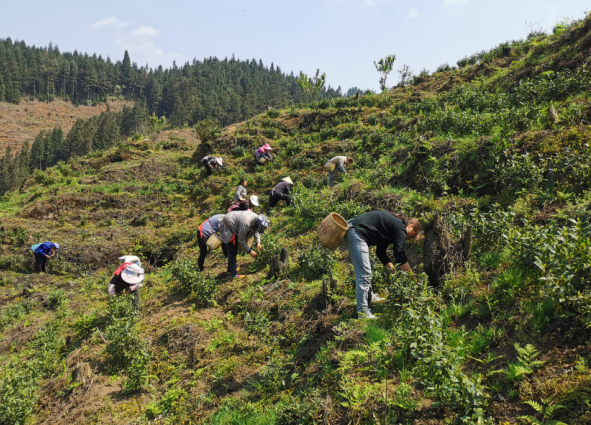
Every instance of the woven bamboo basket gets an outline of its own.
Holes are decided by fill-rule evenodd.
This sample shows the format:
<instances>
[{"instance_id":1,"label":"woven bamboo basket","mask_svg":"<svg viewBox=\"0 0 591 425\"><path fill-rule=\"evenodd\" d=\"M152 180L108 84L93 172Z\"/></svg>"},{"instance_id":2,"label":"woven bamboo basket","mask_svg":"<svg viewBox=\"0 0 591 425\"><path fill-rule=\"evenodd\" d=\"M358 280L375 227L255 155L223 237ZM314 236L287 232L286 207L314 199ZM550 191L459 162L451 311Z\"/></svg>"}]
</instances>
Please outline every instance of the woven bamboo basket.
<instances>
[{"instance_id":1,"label":"woven bamboo basket","mask_svg":"<svg viewBox=\"0 0 591 425\"><path fill-rule=\"evenodd\" d=\"M327 162L324 166L324 168L330 172L333 172L335 170L336 166L336 164L331 161L327 161Z\"/></svg>"},{"instance_id":2,"label":"woven bamboo basket","mask_svg":"<svg viewBox=\"0 0 591 425\"><path fill-rule=\"evenodd\" d=\"M218 235L214 234L212 234L208 239L206 243L206 244L210 249L212 251L216 250L220 248L222 244L222 240L221 239Z\"/></svg>"},{"instance_id":3,"label":"woven bamboo basket","mask_svg":"<svg viewBox=\"0 0 591 425\"><path fill-rule=\"evenodd\" d=\"M348 224L344 218L336 213L331 213L325 217L317 228L317 232L320 243L323 247L333 250L337 248L348 230Z\"/></svg>"},{"instance_id":4,"label":"woven bamboo basket","mask_svg":"<svg viewBox=\"0 0 591 425\"><path fill-rule=\"evenodd\" d=\"M267 158L264 157L260 157L258 161L258 163L263 164L267 162Z\"/></svg>"},{"instance_id":5,"label":"woven bamboo basket","mask_svg":"<svg viewBox=\"0 0 591 425\"><path fill-rule=\"evenodd\" d=\"M247 238L246 242L249 248L250 247L251 247L254 241L254 236L251 236ZM243 251L244 251L240 246L239 244L239 249Z\"/></svg>"}]
</instances>

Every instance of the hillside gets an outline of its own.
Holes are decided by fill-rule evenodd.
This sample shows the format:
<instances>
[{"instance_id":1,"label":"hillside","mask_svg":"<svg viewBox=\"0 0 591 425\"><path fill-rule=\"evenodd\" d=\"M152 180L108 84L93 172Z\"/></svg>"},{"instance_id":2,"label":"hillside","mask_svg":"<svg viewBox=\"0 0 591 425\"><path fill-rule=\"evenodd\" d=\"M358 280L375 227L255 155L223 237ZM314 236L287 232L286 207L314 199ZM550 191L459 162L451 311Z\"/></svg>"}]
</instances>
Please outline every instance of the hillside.
<instances>
[{"instance_id":1,"label":"hillside","mask_svg":"<svg viewBox=\"0 0 591 425\"><path fill-rule=\"evenodd\" d=\"M205 118L213 118L225 125L242 121L264 111L270 106L278 108L303 101L305 97L294 75L282 72L279 66L263 64L262 60L245 60L211 57L178 66L175 62L171 68L138 66L126 51L123 58L114 62L110 58L78 52L61 52L58 46L50 44L45 47L30 46L23 41L14 41L10 38L0 39L0 100L16 104L25 99L48 101L62 99L77 105L95 105L100 102L117 99L143 102L149 116L155 113L159 116L166 115L170 122L178 126L192 125ZM320 90L319 98L331 98L341 96L340 88L336 90L330 87Z\"/></svg>"},{"instance_id":2,"label":"hillside","mask_svg":"<svg viewBox=\"0 0 591 425\"><path fill-rule=\"evenodd\" d=\"M512 424L556 420L569 424L591 424L591 229L591 81L588 63L591 51L591 15L582 20L555 27L553 34L534 34L526 40L504 44L460 61L461 69L446 68L383 94L323 100L299 107L271 111L229 128L208 146L193 139L182 141L182 134L160 136L158 143L130 138L112 148L40 171L0 200L0 423L95 424L201 423L214 424ZM420 219L428 234L438 238L407 244L410 262L420 276L417 283L401 273L392 275L374 260L373 289L387 300L373 307L379 321L356 320L353 270L346 250L327 251L319 246L315 230L320 220L332 210L349 219L371 209L403 212ZM269 189L287 174L295 181L293 205L274 208L260 257L238 256L246 279L231 280L220 250L207 258L205 273L196 271L198 225L206 218L226 210L239 178L247 178L249 194L259 194L265 211ZM108 301L106 286L122 254L138 254L147 270L139 315L125 296ZM64 246L47 275L32 274L30 245L50 239ZM356 158L347 175L338 175L335 189L326 188L325 160L340 154ZM267 277L268 260L283 247L289 249L291 266L281 278ZM222 155L225 166L207 179L197 160L207 153ZM275 159L263 167L254 167L253 150L267 141L275 148ZM462 251L471 232L471 251Z\"/></svg>"},{"instance_id":3,"label":"hillside","mask_svg":"<svg viewBox=\"0 0 591 425\"><path fill-rule=\"evenodd\" d=\"M100 103L94 106L75 106L71 103L58 100L49 103L36 101L23 101L17 105L0 101L0 154L4 154L7 147L11 146L14 152L18 152L26 141L30 144L41 131L49 131L58 125L67 133L78 119L86 119L99 114L107 110L107 104L111 111L120 112L124 105L133 106L133 102L123 101L110 101L106 103Z\"/></svg>"}]
</instances>

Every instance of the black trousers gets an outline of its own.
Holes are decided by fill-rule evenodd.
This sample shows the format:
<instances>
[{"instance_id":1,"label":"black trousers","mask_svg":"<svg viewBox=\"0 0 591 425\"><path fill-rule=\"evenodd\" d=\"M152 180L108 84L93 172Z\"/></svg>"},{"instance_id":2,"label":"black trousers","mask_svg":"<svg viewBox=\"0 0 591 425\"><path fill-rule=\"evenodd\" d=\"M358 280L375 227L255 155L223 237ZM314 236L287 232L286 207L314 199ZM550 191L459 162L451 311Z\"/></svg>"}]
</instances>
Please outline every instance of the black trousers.
<instances>
[{"instance_id":1,"label":"black trousers","mask_svg":"<svg viewBox=\"0 0 591 425\"><path fill-rule=\"evenodd\" d=\"M237 275L237 261L238 245L236 241L235 243L231 243L227 244L228 269L227 270L229 274L233 277Z\"/></svg>"},{"instance_id":2,"label":"black trousers","mask_svg":"<svg viewBox=\"0 0 591 425\"><path fill-rule=\"evenodd\" d=\"M208 178L212 173L212 168L209 164L208 162L202 162L202 164L206 170Z\"/></svg>"},{"instance_id":3,"label":"black trousers","mask_svg":"<svg viewBox=\"0 0 591 425\"><path fill-rule=\"evenodd\" d=\"M289 207L291 200L291 196L288 195L284 193L278 193L272 192L272 193L269 198L268 207L268 211L270 211L279 201L284 200L287 207L288 205Z\"/></svg>"},{"instance_id":4,"label":"black trousers","mask_svg":"<svg viewBox=\"0 0 591 425\"><path fill-rule=\"evenodd\" d=\"M35 266L35 270L37 273L46 272L46 263L48 259L45 255L37 253L35 253L35 262L36 262Z\"/></svg>"},{"instance_id":5,"label":"black trousers","mask_svg":"<svg viewBox=\"0 0 591 425\"><path fill-rule=\"evenodd\" d=\"M202 238L199 232L198 237L198 243L200 250L200 254L198 260L198 266L199 270L203 271L204 269L204 262L206 257L208 253L208 249L206 244L207 240L206 238ZM228 257L227 248L227 244L222 243L222 250L224 254L225 257Z\"/></svg>"}]
</instances>

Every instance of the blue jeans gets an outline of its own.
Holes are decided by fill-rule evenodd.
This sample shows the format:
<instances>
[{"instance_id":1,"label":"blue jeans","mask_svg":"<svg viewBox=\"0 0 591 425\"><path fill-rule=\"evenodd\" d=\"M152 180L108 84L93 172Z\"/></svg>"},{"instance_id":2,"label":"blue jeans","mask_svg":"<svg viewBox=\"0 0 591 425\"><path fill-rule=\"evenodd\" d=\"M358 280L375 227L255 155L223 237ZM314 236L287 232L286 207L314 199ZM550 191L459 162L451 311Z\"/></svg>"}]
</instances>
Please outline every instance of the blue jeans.
<instances>
[{"instance_id":1,"label":"blue jeans","mask_svg":"<svg viewBox=\"0 0 591 425\"><path fill-rule=\"evenodd\" d=\"M345 235L344 240L347 245L352 261L354 267L356 283L356 309L357 313L369 312L368 297L371 288L372 274L369 251L368 245L353 228L350 228Z\"/></svg>"}]
</instances>

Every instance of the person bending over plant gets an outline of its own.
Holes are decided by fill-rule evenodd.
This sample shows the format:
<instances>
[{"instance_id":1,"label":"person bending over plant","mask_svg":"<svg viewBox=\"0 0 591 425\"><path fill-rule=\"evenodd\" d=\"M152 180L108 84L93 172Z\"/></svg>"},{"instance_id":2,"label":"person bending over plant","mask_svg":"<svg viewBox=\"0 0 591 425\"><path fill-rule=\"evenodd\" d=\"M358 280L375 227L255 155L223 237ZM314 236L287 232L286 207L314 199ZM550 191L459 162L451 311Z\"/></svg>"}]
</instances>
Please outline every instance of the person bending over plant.
<instances>
[{"instance_id":1,"label":"person bending over plant","mask_svg":"<svg viewBox=\"0 0 591 425\"><path fill-rule=\"evenodd\" d=\"M139 311L140 305L140 296L139 289L142 285L144 278L144 271L138 258L134 256L125 256L120 258L124 261L115 271L113 276L108 286L109 296L134 293L134 304Z\"/></svg>"},{"instance_id":2,"label":"person bending over plant","mask_svg":"<svg viewBox=\"0 0 591 425\"><path fill-rule=\"evenodd\" d=\"M270 225L269 219L265 216L248 211L235 211L225 215L219 226L222 242L228 244L228 271L233 278L243 278L244 276L238 274L236 256L237 258L238 248L247 253L254 258L258 256L257 252L251 249L252 237L256 240L258 252L262 250L262 246L260 242L260 234L264 232Z\"/></svg>"},{"instance_id":3,"label":"person bending over plant","mask_svg":"<svg viewBox=\"0 0 591 425\"><path fill-rule=\"evenodd\" d=\"M47 261L55 256L60 247L59 243L49 242L42 242L44 243L33 245L31 248L34 254L36 263L35 268L36 273L46 273L46 265Z\"/></svg>"},{"instance_id":4,"label":"person bending over plant","mask_svg":"<svg viewBox=\"0 0 591 425\"><path fill-rule=\"evenodd\" d=\"M200 254L198 260L198 266L200 271L204 271L204 262L208 252L207 242L210 237L219 235L219 225L226 215L223 214L218 214L207 219L199 226L198 235L198 243L200 250ZM224 256L227 257L227 245L223 243L221 245Z\"/></svg>"},{"instance_id":5,"label":"person bending over plant","mask_svg":"<svg viewBox=\"0 0 591 425\"><path fill-rule=\"evenodd\" d=\"M401 270L407 273L412 273L405 251L405 241L412 238L420 239L421 225L417 219L408 217L402 213L393 214L386 211L373 211L361 215L349 221L349 228L344 237L354 266L356 285L356 307L358 316L373 319L378 318L370 312L368 297L372 295L372 301L381 301L382 299L371 292L372 280L372 272L369 251L369 246L376 246L376 255L383 264L395 271L395 266L388 256L387 251L388 246L392 244L396 262Z\"/></svg>"}]
</instances>

